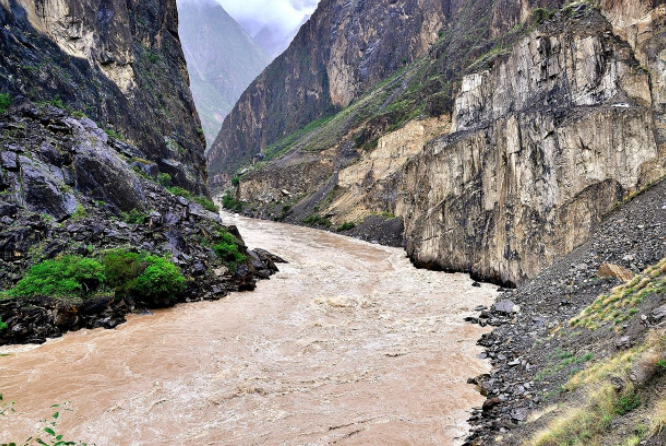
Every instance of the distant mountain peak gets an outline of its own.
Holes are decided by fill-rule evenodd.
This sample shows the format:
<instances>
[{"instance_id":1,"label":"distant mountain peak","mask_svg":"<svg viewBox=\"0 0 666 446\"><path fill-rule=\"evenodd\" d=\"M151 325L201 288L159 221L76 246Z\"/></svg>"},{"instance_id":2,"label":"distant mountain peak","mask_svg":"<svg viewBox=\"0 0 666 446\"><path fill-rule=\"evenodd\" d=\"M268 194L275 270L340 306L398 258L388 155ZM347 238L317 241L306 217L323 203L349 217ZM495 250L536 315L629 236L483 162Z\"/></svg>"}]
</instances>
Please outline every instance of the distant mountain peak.
<instances>
[{"instance_id":1,"label":"distant mountain peak","mask_svg":"<svg viewBox=\"0 0 666 446\"><path fill-rule=\"evenodd\" d=\"M191 88L202 123L204 134L210 146L221 127L222 122L244 90L270 62L271 58L267 53L234 18L230 16L216 0L178 0L180 20L179 31L190 75Z\"/></svg>"}]
</instances>

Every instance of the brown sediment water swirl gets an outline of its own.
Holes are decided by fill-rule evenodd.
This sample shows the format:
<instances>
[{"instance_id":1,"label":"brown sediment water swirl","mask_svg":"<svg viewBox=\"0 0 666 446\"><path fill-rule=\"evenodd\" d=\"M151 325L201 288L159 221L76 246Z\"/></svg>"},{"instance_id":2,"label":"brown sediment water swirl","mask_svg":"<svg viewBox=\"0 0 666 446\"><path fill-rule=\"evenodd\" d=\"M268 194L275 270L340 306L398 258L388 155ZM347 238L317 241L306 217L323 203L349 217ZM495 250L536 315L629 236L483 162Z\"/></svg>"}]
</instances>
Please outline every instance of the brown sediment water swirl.
<instances>
[{"instance_id":1,"label":"brown sediment water swirl","mask_svg":"<svg viewBox=\"0 0 666 446\"><path fill-rule=\"evenodd\" d=\"M57 430L69 437L100 446L179 445L455 445L465 433L468 411L484 401L466 379L488 371L488 365L477 358L482 349L474 345L485 329L462 322L477 305L489 305L495 296L492 286L474 288L468 276L414 269L402 250L379 246L312 229L225 215L225 223L237 223L249 246L266 248L290 261L272 280L261 282L255 292L236 293L218 302L186 304L148 316L133 316L117 330L83 330L39 346L2 348L0 360L0 393L16 402L17 413L0 420L0 442L21 439L36 431L54 403L71 401L72 412L64 414Z\"/></svg>"}]
</instances>

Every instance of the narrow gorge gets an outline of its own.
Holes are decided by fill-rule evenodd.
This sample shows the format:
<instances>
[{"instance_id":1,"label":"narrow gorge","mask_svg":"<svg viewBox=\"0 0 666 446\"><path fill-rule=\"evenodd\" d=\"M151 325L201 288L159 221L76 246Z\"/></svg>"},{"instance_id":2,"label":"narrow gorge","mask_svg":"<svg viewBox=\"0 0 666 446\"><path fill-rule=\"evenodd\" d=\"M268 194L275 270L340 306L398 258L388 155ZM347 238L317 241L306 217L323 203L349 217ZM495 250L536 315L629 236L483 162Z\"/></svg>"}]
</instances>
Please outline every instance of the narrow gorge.
<instances>
[{"instance_id":1,"label":"narrow gorge","mask_svg":"<svg viewBox=\"0 0 666 446\"><path fill-rule=\"evenodd\" d=\"M666 0L285 0L281 2L212 0L0 0L0 445L229 445L664 446L666 437Z\"/></svg>"}]
</instances>

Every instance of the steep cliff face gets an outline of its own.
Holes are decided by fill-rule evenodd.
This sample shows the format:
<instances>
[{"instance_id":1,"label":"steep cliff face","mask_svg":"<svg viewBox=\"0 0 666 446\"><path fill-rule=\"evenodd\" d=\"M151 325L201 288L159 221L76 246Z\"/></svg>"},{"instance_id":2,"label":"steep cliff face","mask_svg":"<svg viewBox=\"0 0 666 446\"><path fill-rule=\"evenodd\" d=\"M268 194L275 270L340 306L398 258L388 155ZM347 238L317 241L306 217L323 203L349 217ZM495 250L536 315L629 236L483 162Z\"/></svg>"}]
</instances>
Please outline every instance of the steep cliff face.
<instances>
[{"instance_id":1,"label":"steep cliff face","mask_svg":"<svg viewBox=\"0 0 666 446\"><path fill-rule=\"evenodd\" d=\"M0 0L0 52L3 56L0 72L0 91L15 96L22 95L36 102L53 102L89 116L102 127L113 131L141 147L147 157L158 164L161 171L171 174L175 183L197 192L205 191L206 176L203 157L204 143L199 120L191 96L187 71L178 35L178 18L175 0L159 1L124 1Z\"/></svg>"},{"instance_id":2,"label":"steep cliff face","mask_svg":"<svg viewBox=\"0 0 666 446\"><path fill-rule=\"evenodd\" d=\"M502 1L491 4L469 2L461 10L452 5L452 20L428 55L393 76L330 119L313 124L284 139L264 153L275 160L258 163L241 176L236 198L248 202L249 213L301 223L313 214L335 226L351 222L359 224L374 214L404 220L406 248L414 263L433 268L468 271L477 277L513 285L532 277L588 239L600 218L620 201L665 175L664 122L664 36L666 9L661 2L601 2L598 7L584 2L553 10L533 8L552 4Z\"/></svg>"},{"instance_id":3,"label":"steep cliff face","mask_svg":"<svg viewBox=\"0 0 666 446\"><path fill-rule=\"evenodd\" d=\"M179 16L179 30L191 80L191 89L202 123L207 143L212 144L220 129L224 119L245 89L270 62L271 58L225 10L214 0L178 0Z\"/></svg>"},{"instance_id":4,"label":"steep cliff face","mask_svg":"<svg viewBox=\"0 0 666 446\"><path fill-rule=\"evenodd\" d=\"M510 52L490 69L468 75L463 79L461 92L456 99L451 135L431 142L406 168L402 194L398 212L405 220L408 253L419 264L447 269L470 271L478 276L515 284L531 277L585 241L601 217L620 199L665 175L664 154L655 137L655 119L649 77L634 58L630 46L615 38L599 17L573 23L572 27L559 31L554 23L516 43Z\"/></svg>"},{"instance_id":5,"label":"steep cliff face","mask_svg":"<svg viewBox=\"0 0 666 446\"><path fill-rule=\"evenodd\" d=\"M451 7L450 0L401 1L373 0L362 2L350 2L342 0L323 0L311 18L301 29L287 51L277 58L247 90L224 122L223 127L208 156L211 186L217 189L229 179L224 175L232 173L264 149L309 123L330 114L347 106L362 93L398 69L410 63L425 53L436 40Z\"/></svg>"}]
</instances>

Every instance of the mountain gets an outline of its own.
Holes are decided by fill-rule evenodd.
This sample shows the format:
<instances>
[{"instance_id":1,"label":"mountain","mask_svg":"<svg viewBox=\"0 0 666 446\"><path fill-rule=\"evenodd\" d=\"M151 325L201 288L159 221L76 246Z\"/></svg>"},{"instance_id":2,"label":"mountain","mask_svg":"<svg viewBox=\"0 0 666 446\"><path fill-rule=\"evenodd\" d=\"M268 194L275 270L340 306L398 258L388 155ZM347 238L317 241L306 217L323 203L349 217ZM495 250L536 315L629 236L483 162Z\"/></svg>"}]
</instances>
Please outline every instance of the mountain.
<instances>
[{"instance_id":1,"label":"mountain","mask_svg":"<svg viewBox=\"0 0 666 446\"><path fill-rule=\"evenodd\" d=\"M600 219L615 204L665 174L661 143L662 65L655 52L662 40L659 32L634 37L639 23L647 23L648 29L661 30L657 8L608 1L595 8L583 3L570 6L558 1L438 2L421 11L417 3L383 3L378 0L351 7L343 2L324 1L287 50L245 91L208 155L211 187L219 193L239 169L245 169L235 195L259 216L297 222L329 221L331 225L355 224L357 233L372 240L403 238L409 256L418 265L447 270L468 271L476 277L510 286L531 278L588 239ZM386 234L376 216L393 216L405 226L387 220L393 234Z\"/></svg>"},{"instance_id":2,"label":"mountain","mask_svg":"<svg viewBox=\"0 0 666 446\"><path fill-rule=\"evenodd\" d=\"M256 154L315 120L328 116L346 107L363 92L394 72L423 55L436 40L450 6L449 1L436 0L395 2L387 0L372 0L356 4L343 0L323 0L310 19L300 30L289 48L282 54L250 85L223 124L223 128L209 152L208 161L212 187L219 188L227 176L246 163Z\"/></svg>"},{"instance_id":3,"label":"mountain","mask_svg":"<svg viewBox=\"0 0 666 446\"><path fill-rule=\"evenodd\" d=\"M286 31L285 32L281 27L266 25L261 28L253 37L256 42L270 55L273 59L283 53L289 46L301 27L303 25L309 20L309 16L306 16L296 28Z\"/></svg>"},{"instance_id":4,"label":"mountain","mask_svg":"<svg viewBox=\"0 0 666 446\"><path fill-rule=\"evenodd\" d=\"M179 30L190 75L192 93L202 122L205 137L210 145L219 131L224 119L244 90L270 62L271 58L248 34L215 0L178 0L180 20Z\"/></svg>"},{"instance_id":5,"label":"mountain","mask_svg":"<svg viewBox=\"0 0 666 446\"><path fill-rule=\"evenodd\" d=\"M54 101L90 117L102 127L123 136L127 140L141 145L148 160L157 163L161 171L172 176L174 183L198 193L206 191L206 175L203 156L204 142L196 130L201 127L190 92L187 72L178 34L178 18L175 0L161 1L109 1L98 4L90 1L60 2L53 4L30 0L21 2L7 1L1 3L0 20L3 29L0 40L0 53L4 56L0 68L0 90L13 96L21 95L36 102Z\"/></svg>"}]
</instances>

